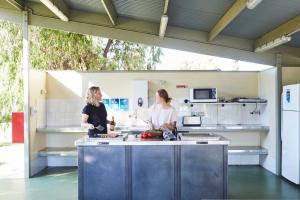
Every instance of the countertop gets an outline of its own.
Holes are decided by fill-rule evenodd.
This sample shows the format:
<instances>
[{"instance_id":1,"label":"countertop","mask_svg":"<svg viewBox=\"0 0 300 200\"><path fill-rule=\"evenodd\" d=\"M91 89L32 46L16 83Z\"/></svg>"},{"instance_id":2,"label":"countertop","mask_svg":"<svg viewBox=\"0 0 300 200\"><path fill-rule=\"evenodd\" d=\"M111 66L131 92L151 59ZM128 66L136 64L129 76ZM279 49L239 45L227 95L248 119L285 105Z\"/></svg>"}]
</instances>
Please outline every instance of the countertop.
<instances>
[{"instance_id":1,"label":"countertop","mask_svg":"<svg viewBox=\"0 0 300 200\"><path fill-rule=\"evenodd\" d=\"M126 133L125 137L113 138L91 138L85 137L75 141L75 146L88 146L109 145L229 145L229 140L228 140L224 137L217 135L215 135L220 137L220 139L219 140L203 141L199 142L195 140L185 141L177 140L171 141L160 139L144 139L138 138L133 135L129 136Z\"/></svg>"},{"instance_id":2,"label":"countertop","mask_svg":"<svg viewBox=\"0 0 300 200\"><path fill-rule=\"evenodd\" d=\"M240 125L213 125L191 126L179 126L177 127L179 132L182 131L187 131L194 132L192 131L203 132L232 132L249 131L253 131L268 132L270 127L258 124L242 124ZM40 133L87 133L88 130L80 127L46 127L44 128L37 128L37 132ZM120 127L116 126L115 130L123 132L137 132L147 130L147 128L145 127L140 127L136 126L130 127L122 126Z\"/></svg>"},{"instance_id":3,"label":"countertop","mask_svg":"<svg viewBox=\"0 0 300 200\"><path fill-rule=\"evenodd\" d=\"M181 126L177 127L178 131L195 131L199 132L205 131L205 132L209 131L218 132L230 132L249 131L260 131L265 132L269 131L269 127L267 126L262 125L258 124L238 124L240 125L229 124L223 125L219 124L217 125L211 125L193 126Z\"/></svg>"}]
</instances>

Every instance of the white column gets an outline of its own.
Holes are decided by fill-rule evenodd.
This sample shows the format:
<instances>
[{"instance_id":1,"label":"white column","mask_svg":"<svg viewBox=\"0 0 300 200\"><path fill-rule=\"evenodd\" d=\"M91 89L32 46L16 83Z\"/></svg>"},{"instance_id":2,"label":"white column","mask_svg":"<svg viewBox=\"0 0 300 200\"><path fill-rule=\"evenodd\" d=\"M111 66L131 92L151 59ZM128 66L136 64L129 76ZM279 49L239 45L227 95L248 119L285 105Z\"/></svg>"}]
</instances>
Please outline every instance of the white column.
<instances>
[{"instance_id":1,"label":"white column","mask_svg":"<svg viewBox=\"0 0 300 200\"><path fill-rule=\"evenodd\" d=\"M30 176L30 111L29 96L30 98L29 89L29 76L30 72L29 57L29 44L28 23L28 12L23 10L22 14L23 18L22 27L23 47L22 56L23 81L24 81L24 152L25 178L29 178Z\"/></svg>"},{"instance_id":2,"label":"white column","mask_svg":"<svg viewBox=\"0 0 300 200\"><path fill-rule=\"evenodd\" d=\"M277 110L277 118L276 122L277 126L276 143L276 173L277 175L281 175L281 106L282 82L282 55L280 54L276 54L276 60L277 78L276 76L277 82L276 88L277 94L277 98L276 102Z\"/></svg>"}]
</instances>

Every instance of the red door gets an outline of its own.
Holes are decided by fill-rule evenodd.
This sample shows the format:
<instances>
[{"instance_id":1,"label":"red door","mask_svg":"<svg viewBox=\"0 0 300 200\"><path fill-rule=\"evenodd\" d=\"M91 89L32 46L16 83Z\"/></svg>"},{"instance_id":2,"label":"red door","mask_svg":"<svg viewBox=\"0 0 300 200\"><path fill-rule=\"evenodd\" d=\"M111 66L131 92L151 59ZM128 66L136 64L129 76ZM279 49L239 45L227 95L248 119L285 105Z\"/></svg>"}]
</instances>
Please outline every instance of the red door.
<instances>
[{"instance_id":1,"label":"red door","mask_svg":"<svg viewBox=\"0 0 300 200\"><path fill-rule=\"evenodd\" d=\"M24 143L24 113L22 112L13 112L12 115L12 143Z\"/></svg>"}]
</instances>

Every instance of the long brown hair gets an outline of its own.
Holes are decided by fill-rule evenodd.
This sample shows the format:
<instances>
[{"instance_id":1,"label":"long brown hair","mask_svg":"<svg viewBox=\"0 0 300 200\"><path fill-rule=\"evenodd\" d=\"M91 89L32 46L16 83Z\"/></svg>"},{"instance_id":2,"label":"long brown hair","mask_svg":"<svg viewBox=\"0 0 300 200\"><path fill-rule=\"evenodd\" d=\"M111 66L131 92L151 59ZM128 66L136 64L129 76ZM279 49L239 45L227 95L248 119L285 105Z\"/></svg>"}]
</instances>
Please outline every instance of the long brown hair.
<instances>
[{"instance_id":1,"label":"long brown hair","mask_svg":"<svg viewBox=\"0 0 300 200\"><path fill-rule=\"evenodd\" d=\"M166 103L168 103L173 99L171 98L170 98L166 90L164 89L159 89L157 92L160 97L163 98Z\"/></svg>"}]
</instances>

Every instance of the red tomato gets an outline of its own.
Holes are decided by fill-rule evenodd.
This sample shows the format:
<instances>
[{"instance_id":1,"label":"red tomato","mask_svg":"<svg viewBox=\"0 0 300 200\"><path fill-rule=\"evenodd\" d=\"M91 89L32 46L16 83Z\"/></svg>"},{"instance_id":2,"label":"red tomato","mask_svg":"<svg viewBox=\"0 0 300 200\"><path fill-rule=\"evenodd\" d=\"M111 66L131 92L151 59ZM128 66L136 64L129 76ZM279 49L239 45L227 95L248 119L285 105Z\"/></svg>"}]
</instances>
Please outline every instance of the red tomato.
<instances>
[{"instance_id":1,"label":"red tomato","mask_svg":"<svg viewBox=\"0 0 300 200\"><path fill-rule=\"evenodd\" d=\"M142 133L141 136L141 138L147 138L147 134L146 133Z\"/></svg>"},{"instance_id":2,"label":"red tomato","mask_svg":"<svg viewBox=\"0 0 300 200\"><path fill-rule=\"evenodd\" d=\"M154 137L153 136L151 133L147 133L147 137L150 138Z\"/></svg>"}]
</instances>

